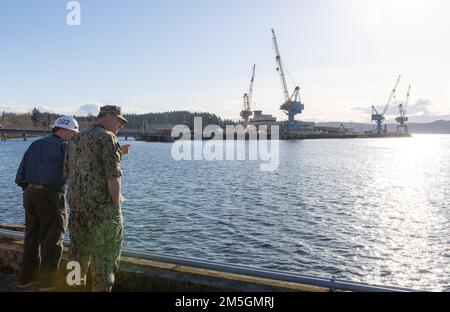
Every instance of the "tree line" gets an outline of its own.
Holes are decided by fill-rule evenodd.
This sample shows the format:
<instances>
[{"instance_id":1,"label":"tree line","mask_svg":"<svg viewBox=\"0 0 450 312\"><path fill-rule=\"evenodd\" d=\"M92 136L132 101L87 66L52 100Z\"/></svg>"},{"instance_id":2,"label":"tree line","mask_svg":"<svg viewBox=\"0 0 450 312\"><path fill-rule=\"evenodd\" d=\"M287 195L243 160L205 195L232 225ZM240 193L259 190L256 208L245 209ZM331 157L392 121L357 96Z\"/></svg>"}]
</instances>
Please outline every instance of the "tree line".
<instances>
[{"instance_id":1,"label":"tree line","mask_svg":"<svg viewBox=\"0 0 450 312\"><path fill-rule=\"evenodd\" d=\"M128 122L124 129L139 130L146 130L154 126L164 126L171 127L175 125L184 124L193 129L194 121L194 117L201 117L203 126L212 125L217 125L223 128L227 125L234 125L237 123L229 119L223 119L215 114L203 112L177 111L168 111L170 112L158 113L136 114L126 114L124 115ZM0 125L5 128L32 129L36 129L43 130L48 128L61 115L48 112L42 112L35 107L30 113L13 113L3 111L0 117ZM96 117L90 114L87 116L74 116L77 120L81 130L96 122Z\"/></svg>"}]
</instances>

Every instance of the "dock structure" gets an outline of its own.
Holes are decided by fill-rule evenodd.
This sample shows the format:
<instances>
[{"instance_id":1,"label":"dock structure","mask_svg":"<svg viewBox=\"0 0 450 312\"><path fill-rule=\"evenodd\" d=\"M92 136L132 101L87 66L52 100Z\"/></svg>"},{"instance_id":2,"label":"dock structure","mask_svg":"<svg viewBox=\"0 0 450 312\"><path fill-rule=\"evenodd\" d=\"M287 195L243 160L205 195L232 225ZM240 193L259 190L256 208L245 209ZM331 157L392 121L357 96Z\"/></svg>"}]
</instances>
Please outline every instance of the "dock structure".
<instances>
[{"instance_id":1,"label":"dock structure","mask_svg":"<svg viewBox=\"0 0 450 312\"><path fill-rule=\"evenodd\" d=\"M385 132L381 133L375 132L353 132L352 129L347 129L343 127L336 128L330 127L317 127L314 123L300 122L302 126L302 130L296 131L281 131L279 139L284 140L326 139L345 139L368 138L388 138L411 137L411 133ZM126 139L133 138L138 141L153 142L166 142L170 143L179 139L179 137L172 137L172 129L168 126L162 126L157 128L151 129L144 133L141 131L130 129L124 129L119 132L118 136ZM271 132L272 127L280 124L276 119L270 115L265 115L259 111L255 111L255 118L250 120L250 125L259 128L263 126L267 127L268 133L262 138L270 140L278 138L272 137ZM45 136L51 135L51 131L40 130L6 129L0 129L0 135L2 140L6 140L7 136L23 138L26 141L28 137ZM246 140L260 140L260 135L259 131L252 136L251 126L243 132L242 138ZM240 136L236 133L232 137L227 137L225 132L223 132L223 139L239 140ZM201 140L208 140L212 137L207 137L202 135ZM194 132L191 130L191 139L195 140Z\"/></svg>"},{"instance_id":2,"label":"dock structure","mask_svg":"<svg viewBox=\"0 0 450 312\"><path fill-rule=\"evenodd\" d=\"M190 292L194 291L235 292L319 292L342 291L373 292L407 292L415 290L404 288L372 285L354 282L338 280L331 277L329 279L273 270L253 268L240 265L232 265L209 261L172 256L160 255L152 253L124 250L122 254L120 267L114 291L149 291L153 292L170 291ZM24 226L19 225L0 225L0 290L15 291L15 274L18 270L22 255ZM56 290L60 291L74 291L64 284L65 279L63 274L60 279L62 283ZM68 258L66 253L70 242L65 242L62 267L64 270Z\"/></svg>"}]
</instances>

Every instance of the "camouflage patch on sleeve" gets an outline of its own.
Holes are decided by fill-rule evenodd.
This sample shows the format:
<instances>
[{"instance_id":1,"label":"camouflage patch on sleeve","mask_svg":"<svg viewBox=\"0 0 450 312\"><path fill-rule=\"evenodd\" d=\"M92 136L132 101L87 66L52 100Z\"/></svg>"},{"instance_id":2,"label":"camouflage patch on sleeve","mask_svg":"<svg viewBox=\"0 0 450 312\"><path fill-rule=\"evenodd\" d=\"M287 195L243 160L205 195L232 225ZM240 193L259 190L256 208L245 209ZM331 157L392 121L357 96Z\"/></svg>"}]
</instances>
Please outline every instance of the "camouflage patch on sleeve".
<instances>
[{"instance_id":1,"label":"camouflage patch on sleeve","mask_svg":"<svg viewBox=\"0 0 450 312\"><path fill-rule=\"evenodd\" d=\"M107 133L104 137L101 143L102 145L102 155L104 171L107 179L117 178L122 176L121 163L122 158L122 154L121 147L116 136L114 134L106 132Z\"/></svg>"}]
</instances>

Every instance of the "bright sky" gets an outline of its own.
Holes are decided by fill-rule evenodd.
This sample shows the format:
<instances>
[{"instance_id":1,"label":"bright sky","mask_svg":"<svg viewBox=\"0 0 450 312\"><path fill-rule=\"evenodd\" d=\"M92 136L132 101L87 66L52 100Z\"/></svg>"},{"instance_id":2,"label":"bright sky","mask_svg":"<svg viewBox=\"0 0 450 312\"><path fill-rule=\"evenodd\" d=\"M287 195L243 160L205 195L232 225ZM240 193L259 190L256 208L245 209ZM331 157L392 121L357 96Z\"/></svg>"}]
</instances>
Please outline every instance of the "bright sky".
<instances>
[{"instance_id":1,"label":"bright sky","mask_svg":"<svg viewBox=\"0 0 450 312\"><path fill-rule=\"evenodd\" d=\"M450 0L282 0L271 1L257 0L154 0L81 0L81 26L69 26L66 22L68 0L1 0L0 8L0 111L29 111L35 106L61 113L80 113L96 104L121 105L126 112L151 112L183 109L216 113L223 117L237 119L242 108L242 95L248 89L253 63L257 65L253 99L257 108L281 118L286 118L279 108L283 100L271 38L271 27L276 30L283 60L291 76L300 86L305 109L301 119L319 121L357 121L370 122L370 105L384 106L398 75L402 74L397 100L404 101L408 84L412 84L410 113L415 121L431 121L437 119L450 119L450 42L448 38L450 27ZM294 83L288 78L289 88L293 91ZM397 106L391 112L395 115Z\"/></svg>"}]
</instances>

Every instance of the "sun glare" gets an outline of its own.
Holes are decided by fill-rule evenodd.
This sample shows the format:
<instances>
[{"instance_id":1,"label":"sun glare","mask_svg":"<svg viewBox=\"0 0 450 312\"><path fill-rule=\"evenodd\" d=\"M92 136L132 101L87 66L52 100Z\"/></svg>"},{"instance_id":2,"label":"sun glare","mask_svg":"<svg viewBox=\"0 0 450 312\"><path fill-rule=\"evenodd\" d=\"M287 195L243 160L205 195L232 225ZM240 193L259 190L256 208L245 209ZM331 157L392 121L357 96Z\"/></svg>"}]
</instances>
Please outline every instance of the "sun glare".
<instances>
[{"instance_id":1,"label":"sun glare","mask_svg":"<svg viewBox=\"0 0 450 312\"><path fill-rule=\"evenodd\" d=\"M397 27L424 27L423 23L428 24L433 21L433 17L438 10L441 10L449 4L441 0L368 0L366 1L353 1L358 7L362 8L364 16L368 25L381 27L385 26L390 27L394 25Z\"/></svg>"}]
</instances>

